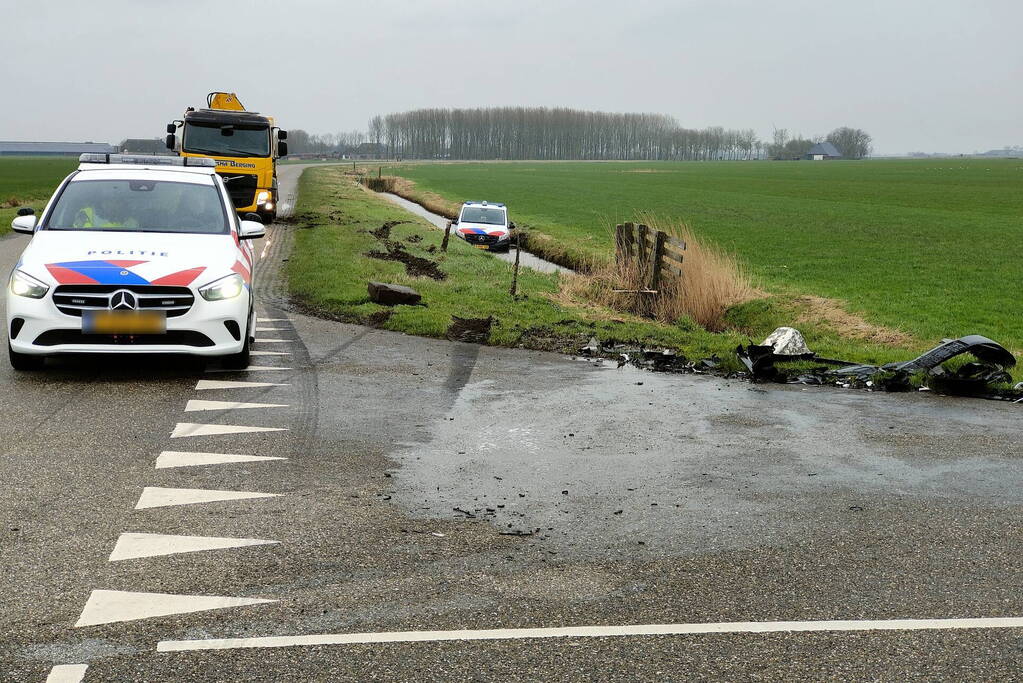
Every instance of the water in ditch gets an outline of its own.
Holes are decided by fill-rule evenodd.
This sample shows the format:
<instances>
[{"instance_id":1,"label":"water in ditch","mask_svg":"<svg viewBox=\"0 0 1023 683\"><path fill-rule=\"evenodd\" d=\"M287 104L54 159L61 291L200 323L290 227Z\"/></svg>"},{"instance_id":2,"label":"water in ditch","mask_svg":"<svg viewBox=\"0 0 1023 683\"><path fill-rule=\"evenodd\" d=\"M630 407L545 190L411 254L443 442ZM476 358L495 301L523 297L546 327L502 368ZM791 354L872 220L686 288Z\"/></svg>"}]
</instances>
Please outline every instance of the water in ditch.
<instances>
[{"instance_id":1,"label":"water in ditch","mask_svg":"<svg viewBox=\"0 0 1023 683\"><path fill-rule=\"evenodd\" d=\"M447 218L431 212L418 204L392 193L380 192L379 194L395 204L418 216L424 218L437 228L444 229L449 222ZM520 255L520 265L542 272L548 273L571 272L566 268L542 259L523 250ZM513 248L506 252L487 252L500 259L514 264L515 258L515 252Z\"/></svg>"}]
</instances>

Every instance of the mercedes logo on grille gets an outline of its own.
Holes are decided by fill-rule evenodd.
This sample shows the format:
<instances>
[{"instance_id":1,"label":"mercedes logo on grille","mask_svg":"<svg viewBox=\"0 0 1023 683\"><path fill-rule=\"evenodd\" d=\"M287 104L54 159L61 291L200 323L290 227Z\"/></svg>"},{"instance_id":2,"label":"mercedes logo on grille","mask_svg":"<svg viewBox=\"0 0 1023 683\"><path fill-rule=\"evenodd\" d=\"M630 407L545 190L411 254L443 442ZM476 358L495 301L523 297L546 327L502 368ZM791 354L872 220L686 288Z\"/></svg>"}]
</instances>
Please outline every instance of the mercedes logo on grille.
<instances>
[{"instance_id":1,"label":"mercedes logo on grille","mask_svg":"<svg viewBox=\"0 0 1023 683\"><path fill-rule=\"evenodd\" d=\"M138 306L137 298L131 291L125 290L118 290L111 295L110 300L110 308L113 310L136 310Z\"/></svg>"}]
</instances>

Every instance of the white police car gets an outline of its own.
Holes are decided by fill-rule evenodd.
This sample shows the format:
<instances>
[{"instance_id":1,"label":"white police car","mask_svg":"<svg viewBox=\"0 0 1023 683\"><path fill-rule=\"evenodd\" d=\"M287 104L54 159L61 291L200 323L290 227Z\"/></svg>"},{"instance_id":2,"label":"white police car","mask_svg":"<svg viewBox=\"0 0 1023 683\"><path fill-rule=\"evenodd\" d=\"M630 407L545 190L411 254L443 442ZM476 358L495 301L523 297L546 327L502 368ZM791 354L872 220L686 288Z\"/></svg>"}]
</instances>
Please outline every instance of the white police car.
<instances>
[{"instance_id":1,"label":"white police car","mask_svg":"<svg viewBox=\"0 0 1023 683\"><path fill-rule=\"evenodd\" d=\"M506 205L498 203L489 203L485 201L466 201L461 208L458 219L452 223L457 235L476 248L499 251L507 251L511 242L511 232L515 227L514 223L509 222Z\"/></svg>"},{"instance_id":2,"label":"white police car","mask_svg":"<svg viewBox=\"0 0 1023 683\"><path fill-rule=\"evenodd\" d=\"M14 231L34 234L10 277L6 311L11 365L18 370L38 369L47 355L71 353L181 353L202 356L220 356L228 367L246 367L255 329L252 287L254 253L249 240L265 235L261 221L239 219L212 159L82 154L79 168L62 182L38 218L31 209L22 209L12 224Z\"/></svg>"}]
</instances>

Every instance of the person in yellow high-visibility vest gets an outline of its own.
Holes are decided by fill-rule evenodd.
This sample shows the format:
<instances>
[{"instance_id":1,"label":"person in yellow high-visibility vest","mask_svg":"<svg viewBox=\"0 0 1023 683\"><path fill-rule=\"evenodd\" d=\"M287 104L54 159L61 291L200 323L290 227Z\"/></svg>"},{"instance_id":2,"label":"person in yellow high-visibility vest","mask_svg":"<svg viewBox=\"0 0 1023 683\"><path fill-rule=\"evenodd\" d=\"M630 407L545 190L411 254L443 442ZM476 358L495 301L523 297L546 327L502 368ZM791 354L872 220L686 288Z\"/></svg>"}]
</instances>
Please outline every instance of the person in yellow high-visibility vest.
<instances>
[{"instance_id":1,"label":"person in yellow high-visibility vest","mask_svg":"<svg viewBox=\"0 0 1023 683\"><path fill-rule=\"evenodd\" d=\"M121 228L136 229L140 226L135 218L124 216L118 201L109 199L101 199L96 202L97 207L85 206L76 213L73 224L74 228Z\"/></svg>"}]
</instances>

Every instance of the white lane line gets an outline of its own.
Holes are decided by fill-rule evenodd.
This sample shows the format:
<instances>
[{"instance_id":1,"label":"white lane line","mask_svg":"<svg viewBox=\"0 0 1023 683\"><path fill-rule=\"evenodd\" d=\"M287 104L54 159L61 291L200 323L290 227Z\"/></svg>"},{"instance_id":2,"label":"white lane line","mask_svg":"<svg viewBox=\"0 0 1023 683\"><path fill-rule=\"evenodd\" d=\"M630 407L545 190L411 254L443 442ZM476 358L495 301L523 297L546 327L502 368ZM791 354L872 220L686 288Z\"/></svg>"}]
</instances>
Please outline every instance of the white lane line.
<instances>
[{"instance_id":1,"label":"white lane line","mask_svg":"<svg viewBox=\"0 0 1023 683\"><path fill-rule=\"evenodd\" d=\"M242 369L220 368L211 368L206 370L207 373L243 372L256 371L284 371L293 369L289 367L271 366L265 366L251 365Z\"/></svg>"},{"instance_id":2,"label":"white lane line","mask_svg":"<svg viewBox=\"0 0 1023 683\"><path fill-rule=\"evenodd\" d=\"M291 339L267 338L257 338L255 341L258 343L292 343L297 340Z\"/></svg>"},{"instance_id":3,"label":"white lane line","mask_svg":"<svg viewBox=\"0 0 1023 683\"><path fill-rule=\"evenodd\" d=\"M279 541L247 538L213 537L156 534L146 533L121 533L109 558L110 562L131 559L151 557L182 553L273 544Z\"/></svg>"},{"instance_id":4,"label":"white lane line","mask_svg":"<svg viewBox=\"0 0 1023 683\"><path fill-rule=\"evenodd\" d=\"M290 319L272 318L267 318L257 317L257 323L272 322L290 322Z\"/></svg>"},{"instance_id":5,"label":"white lane line","mask_svg":"<svg viewBox=\"0 0 1023 683\"><path fill-rule=\"evenodd\" d=\"M257 356L288 356L292 355L288 352L274 351L268 351L250 350L250 355Z\"/></svg>"},{"instance_id":6,"label":"white lane line","mask_svg":"<svg viewBox=\"0 0 1023 683\"><path fill-rule=\"evenodd\" d=\"M277 602L276 600L211 596L93 590L75 627L81 627L203 611L209 610Z\"/></svg>"},{"instance_id":7,"label":"white lane line","mask_svg":"<svg viewBox=\"0 0 1023 683\"><path fill-rule=\"evenodd\" d=\"M287 428L275 428L251 426L219 424L177 423L169 438L178 438L198 436L226 435L231 434L254 433L287 431Z\"/></svg>"},{"instance_id":8,"label":"white lane line","mask_svg":"<svg viewBox=\"0 0 1023 683\"><path fill-rule=\"evenodd\" d=\"M245 388L253 388L277 386L290 386L290 384L284 383L251 382L243 381L216 380L199 380L196 386L196 390L226 389Z\"/></svg>"},{"instance_id":9,"label":"white lane line","mask_svg":"<svg viewBox=\"0 0 1023 683\"><path fill-rule=\"evenodd\" d=\"M161 507L260 498L277 497L282 494L225 490L172 488L160 487L145 487L135 507L135 510Z\"/></svg>"},{"instance_id":10,"label":"white lane line","mask_svg":"<svg viewBox=\"0 0 1023 683\"><path fill-rule=\"evenodd\" d=\"M256 332L275 332L290 331L290 328L270 327L258 327L258 325L255 329Z\"/></svg>"},{"instance_id":11,"label":"white lane line","mask_svg":"<svg viewBox=\"0 0 1023 683\"><path fill-rule=\"evenodd\" d=\"M288 458L278 457L256 456L249 455L196 452L163 451L157 458L155 469L224 464L247 462L253 462L277 460L284 460Z\"/></svg>"},{"instance_id":12,"label":"white lane line","mask_svg":"<svg viewBox=\"0 0 1023 683\"><path fill-rule=\"evenodd\" d=\"M967 618L963 619L916 619L760 622L734 622L683 624L666 624L506 629L361 633L196 640L177 640L159 641L157 648L158 652L300 646L441 641L601 637L743 633L835 631L979 629L1023 627L1023 618Z\"/></svg>"},{"instance_id":13,"label":"white lane line","mask_svg":"<svg viewBox=\"0 0 1023 683\"><path fill-rule=\"evenodd\" d=\"M223 401L201 400L189 400L186 405L185 412L225 410L265 408L289 407L288 404L276 404L254 403Z\"/></svg>"},{"instance_id":14,"label":"white lane line","mask_svg":"<svg viewBox=\"0 0 1023 683\"><path fill-rule=\"evenodd\" d=\"M84 678L88 665L84 664L74 664L72 665L59 665L53 666L46 680L46 683L80 683Z\"/></svg>"}]
</instances>

